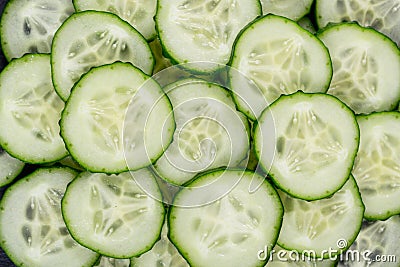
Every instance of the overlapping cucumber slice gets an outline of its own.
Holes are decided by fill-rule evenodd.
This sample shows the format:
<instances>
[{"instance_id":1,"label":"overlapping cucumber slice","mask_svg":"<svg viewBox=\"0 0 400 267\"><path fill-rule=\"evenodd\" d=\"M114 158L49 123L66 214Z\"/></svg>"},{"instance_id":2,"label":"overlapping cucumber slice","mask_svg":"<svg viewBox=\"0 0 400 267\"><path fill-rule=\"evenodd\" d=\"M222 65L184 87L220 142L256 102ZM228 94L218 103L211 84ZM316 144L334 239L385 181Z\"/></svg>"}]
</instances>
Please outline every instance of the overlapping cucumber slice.
<instances>
[{"instance_id":1,"label":"overlapping cucumber slice","mask_svg":"<svg viewBox=\"0 0 400 267\"><path fill-rule=\"evenodd\" d=\"M74 7L77 11L92 10L105 11L110 12L117 15L128 22L136 29L147 39L149 40L155 37L156 35L155 23L153 19L156 13L157 5L157 0L122 0L124 1L116 0L73 0Z\"/></svg>"},{"instance_id":2,"label":"overlapping cucumber slice","mask_svg":"<svg viewBox=\"0 0 400 267\"><path fill-rule=\"evenodd\" d=\"M362 27L354 23L345 23L331 26L319 32L318 36L325 44L328 48L333 61L333 77L327 93L337 97L351 108L356 113L368 114L373 112L388 111L393 110L397 105L400 99L400 55L400 51L396 44L382 34L372 29L368 28Z\"/></svg>"},{"instance_id":3,"label":"overlapping cucumber slice","mask_svg":"<svg viewBox=\"0 0 400 267\"><path fill-rule=\"evenodd\" d=\"M399 266L400 252L400 248L398 245L398 241L400 238L400 216L396 215L384 221L380 220L372 221L364 221L360 232L357 238L349 249L350 250L344 252L338 265L340 267L360 267L364 266L385 267L395 267Z\"/></svg>"},{"instance_id":4,"label":"overlapping cucumber slice","mask_svg":"<svg viewBox=\"0 0 400 267\"><path fill-rule=\"evenodd\" d=\"M353 177L350 177L344 186L337 192L332 197L310 202L292 197L279 190L280 196L285 210L282 227L278 240L278 244L285 249L297 251L318 259L325 258L333 258L348 248L353 242L357 236L360 230L363 218L364 208L357 185Z\"/></svg>"},{"instance_id":5,"label":"overlapping cucumber slice","mask_svg":"<svg viewBox=\"0 0 400 267\"><path fill-rule=\"evenodd\" d=\"M152 72L154 63L154 59L148 44L141 34L128 23L124 21L117 16L107 12L93 11L84 11L71 15L60 28L54 37L51 53L52 55L52 65L53 81L57 92L63 100L67 100L74 83L78 81L82 75L94 67L115 62L115 61L130 62L149 76Z\"/></svg>"},{"instance_id":6,"label":"overlapping cucumber slice","mask_svg":"<svg viewBox=\"0 0 400 267\"><path fill-rule=\"evenodd\" d=\"M265 247L273 247L278 235L283 214L282 205L275 190L269 183L256 173L240 170L220 170L207 173L198 177L179 192L176 196L169 214L169 237L191 266L261 266L266 263L266 259L257 259L257 253ZM254 188L253 183L259 186Z\"/></svg>"},{"instance_id":7,"label":"overlapping cucumber slice","mask_svg":"<svg viewBox=\"0 0 400 267\"><path fill-rule=\"evenodd\" d=\"M399 161L400 149L400 142L398 138L398 134L400 130L400 113L396 112L383 112L364 116L358 116L357 121L360 127L360 146L352 172L360 189L361 195L366 208L365 213L365 217L369 219L386 219L393 215L400 213L400 205L399 201L400 195L400 165Z\"/></svg>"},{"instance_id":8,"label":"overlapping cucumber slice","mask_svg":"<svg viewBox=\"0 0 400 267\"><path fill-rule=\"evenodd\" d=\"M28 176L22 179L6 190L5 194L0 203L0 238L1 246L16 265L21 266L50 267L56 266L77 267L90 267L97 261L98 254L90 250L79 245L70 235L65 225L61 212L61 201L68 183L74 179L76 172L68 168L48 168L46 169L39 169Z\"/></svg>"},{"instance_id":9,"label":"overlapping cucumber slice","mask_svg":"<svg viewBox=\"0 0 400 267\"><path fill-rule=\"evenodd\" d=\"M293 93L299 90L307 92L327 92L332 75L332 68L328 50L318 38L289 19L273 15L267 15L259 19L255 20L243 30L236 41L231 61L230 82L235 100L240 110L253 120L259 117L263 109L277 99L280 95Z\"/></svg>"},{"instance_id":10,"label":"overlapping cucumber slice","mask_svg":"<svg viewBox=\"0 0 400 267\"><path fill-rule=\"evenodd\" d=\"M14 60L0 73L0 126L0 144L8 153L17 158L26 162L33 163L47 163L59 160L68 154L63 141L59 133L60 129L58 122L65 104L56 93L51 80L50 56L46 54L29 54Z\"/></svg>"},{"instance_id":11,"label":"overlapping cucumber slice","mask_svg":"<svg viewBox=\"0 0 400 267\"><path fill-rule=\"evenodd\" d=\"M299 0L301 1L295 0L261 0L262 8L263 10L263 14L267 14L271 13L277 15L283 16L296 21L298 20L310 12L311 6L314 0Z\"/></svg>"},{"instance_id":12,"label":"overlapping cucumber slice","mask_svg":"<svg viewBox=\"0 0 400 267\"><path fill-rule=\"evenodd\" d=\"M193 64L184 66L196 71L203 72L210 72L222 67L229 61L231 50L236 37L242 28L258 16L261 15L261 7L259 1L251 0L222 0L218 1L214 0L159 0L157 12L155 19L160 39L165 52L174 61L178 63L195 63Z\"/></svg>"},{"instance_id":13,"label":"overlapping cucumber slice","mask_svg":"<svg viewBox=\"0 0 400 267\"><path fill-rule=\"evenodd\" d=\"M153 174L147 168L134 172L127 172L116 175L110 175L85 172L81 174L69 185L62 202L62 212L68 229L73 237L81 244L103 255L115 258L129 258L143 253L149 250L159 238L164 219L165 210L161 201L161 195Z\"/></svg>"},{"instance_id":14,"label":"overlapping cucumber slice","mask_svg":"<svg viewBox=\"0 0 400 267\"><path fill-rule=\"evenodd\" d=\"M61 123L61 133L68 149L75 160L83 167L93 172L117 173L125 171L138 169L149 165L159 157L171 141L174 130L174 122L171 104L158 84L152 79L130 64L119 62L92 69L75 86L63 112Z\"/></svg>"},{"instance_id":15,"label":"overlapping cucumber slice","mask_svg":"<svg viewBox=\"0 0 400 267\"><path fill-rule=\"evenodd\" d=\"M400 0L388 0L382 1L378 0L354 0L350 1L336 0L316 0L316 8L315 12L318 25L321 28L325 27L329 22L335 23L355 21L361 25L367 27L371 27L383 33L388 36L399 45L400 43Z\"/></svg>"},{"instance_id":16,"label":"overlapping cucumber slice","mask_svg":"<svg viewBox=\"0 0 400 267\"><path fill-rule=\"evenodd\" d=\"M174 184L181 185L193 178L197 173L224 166L236 167L246 156L249 150L249 134L248 123L244 115L237 111L233 101L228 91L218 85L198 79L183 79L164 88L172 104L176 122L176 128L172 143L154 166L158 174L166 180Z\"/></svg>"},{"instance_id":17,"label":"overlapping cucumber slice","mask_svg":"<svg viewBox=\"0 0 400 267\"><path fill-rule=\"evenodd\" d=\"M262 113L255 127L254 134L255 151L261 165L269 174L276 185L292 196L308 200L313 200L327 197L339 190L349 177L358 148L359 142L359 128L353 112L335 97L326 94L297 92L291 95L281 97Z\"/></svg>"},{"instance_id":18,"label":"overlapping cucumber slice","mask_svg":"<svg viewBox=\"0 0 400 267\"><path fill-rule=\"evenodd\" d=\"M37 1L23 0L12 0L7 2L6 6L1 17L0 26L0 36L2 49L8 61L12 59L21 57L27 53L50 53L52 40L55 33L62 23L75 11L71 1L59 0L41 0Z\"/></svg>"}]
</instances>

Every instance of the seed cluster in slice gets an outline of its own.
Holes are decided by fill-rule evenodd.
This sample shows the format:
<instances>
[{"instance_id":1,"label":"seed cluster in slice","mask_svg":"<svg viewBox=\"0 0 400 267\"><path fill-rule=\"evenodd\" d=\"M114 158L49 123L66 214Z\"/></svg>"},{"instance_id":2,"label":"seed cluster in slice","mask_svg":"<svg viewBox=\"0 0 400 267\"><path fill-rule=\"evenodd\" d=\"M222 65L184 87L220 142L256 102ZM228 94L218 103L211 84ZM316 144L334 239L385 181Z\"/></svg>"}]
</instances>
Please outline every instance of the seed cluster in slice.
<instances>
[{"instance_id":1,"label":"seed cluster in slice","mask_svg":"<svg viewBox=\"0 0 400 267\"><path fill-rule=\"evenodd\" d=\"M143 253L149 250L158 239L164 220L165 211L163 205L160 201L161 195L154 176L148 169L142 169L135 172L127 172L116 175L82 172L69 186L62 201L62 210L66 225L71 234L79 243L107 256L117 258L129 258Z\"/></svg>"},{"instance_id":2,"label":"seed cluster in slice","mask_svg":"<svg viewBox=\"0 0 400 267\"><path fill-rule=\"evenodd\" d=\"M254 130L255 150L261 165L269 174L277 186L292 196L310 200L323 198L333 194L345 183L351 171L359 142L359 129L354 114L344 104L334 97L324 94L309 94L300 92L291 95L283 96L262 113Z\"/></svg>"},{"instance_id":3,"label":"seed cluster in slice","mask_svg":"<svg viewBox=\"0 0 400 267\"><path fill-rule=\"evenodd\" d=\"M283 16L296 21L303 17L310 11L313 0L261 0L262 8L263 10L263 14L267 14L271 13L277 15Z\"/></svg>"},{"instance_id":4,"label":"seed cluster in slice","mask_svg":"<svg viewBox=\"0 0 400 267\"><path fill-rule=\"evenodd\" d=\"M380 33L372 29L362 27L354 23L349 23L331 26L326 28L317 35L325 44L328 48L333 61L333 77L327 93L335 96L345 103L357 113L368 114L374 112L393 110L400 100L400 51L394 42Z\"/></svg>"},{"instance_id":5,"label":"seed cluster in slice","mask_svg":"<svg viewBox=\"0 0 400 267\"><path fill-rule=\"evenodd\" d=\"M71 1L59 0L44 0L40 1L20 0L10 0L7 4L1 17L0 26L0 37L2 49L8 61L14 58L18 58L27 53L50 53L52 40L56 31L64 21L75 11Z\"/></svg>"},{"instance_id":6,"label":"seed cluster in slice","mask_svg":"<svg viewBox=\"0 0 400 267\"><path fill-rule=\"evenodd\" d=\"M0 238L1 246L18 266L37 266L46 267L61 266L72 267L91 266L98 259L98 254L90 250L79 245L70 235L65 225L61 212L61 201L68 183L72 181L77 173L68 168L50 168L48 169L40 169L18 182L7 190L0 203Z\"/></svg>"},{"instance_id":7,"label":"seed cluster in slice","mask_svg":"<svg viewBox=\"0 0 400 267\"><path fill-rule=\"evenodd\" d=\"M64 103L55 92L51 79L50 56L45 54L31 54L12 61L0 74L0 126L0 145L13 156L31 163L46 163L59 160L68 154L63 141L59 134L60 128L58 123L60 119L62 111L64 107Z\"/></svg>"},{"instance_id":8,"label":"seed cluster in slice","mask_svg":"<svg viewBox=\"0 0 400 267\"><path fill-rule=\"evenodd\" d=\"M212 172L202 175L178 192L169 213L169 237L191 266L244 266L260 266L267 261L257 259L257 252L268 246L272 247L275 243L282 221L282 205L274 188L265 180L256 173L231 170L223 170ZM253 181L259 181L258 190L251 190ZM204 203L195 207L194 202Z\"/></svg>"},{"instance_id":9,"label":"seed cluster in slice","mask_svg":"<svg viewBox=\"0 0 400 267\"><path fill-rule=\"evenodd\" d=\"M316 8L315 12L318 26L322 28L328 25L330 22L335 23L355 21L361 25L367 27L371 27L390 37L395 43L400 44L400 0L387 0L383 1L369 0L354 0L350 1L336 0L316 0Z\"/></svg>"},{"instance_id":10,"label":"seed cluster in slice","mask_svg":"<svg viewBox=\"0 0 400 267\"><path fill-rule=\"evenodd\" d=\"M236 110L234 103L228 91L217 85L198 79L183 79L164 88L173 106L176 124L173 141L165 152L154 166L158 174L169 182L180 185L192 179L197 173L224 166L236 167L246 156L249 150L249 137L248 123L243 115Z\"/></svg>"},{"instance_id":11,"label":"seed cluster in slice","mask_svg":"<svg viewBox=\"0 0 400 267\"><path fill-rule=\"evenodd\" d=\"M261 7L259 2L254 0L223 0L219 1L211 0L160 0L158 4L158 9L156 17L156 23L160 38L165 51L176 63L200 62L215 63L210 65L206 64L192 65L191 67L197 71L207 72L223 66L218 64L224 64L228 63L232 46L237 35L241 29L255 18L261 14Z\"/></svg>"},{"instance_id":12,"label":"seed cluster in slice","mask_svg":"<svg viewBox=\"0 0 400 267\"><path fill-rule=\"evenodd\" d=\"M153 162L162 154L164 149L170 143L174 129L174 120L170 103L157 83L152 79L130 64L120 62L95 68L88 72L75 86L63 112L61 123L61 132L67 147L74 159L87 169L95 172L118 173L129 169L133 170L145 167Z\"/></svg>"},{"instance_id":13,"label":"seed cluster in slice","mask_svg":"<svg viewBox=\"0 0 400 267\"><path fill-rule=\"evenodd\" d=\"M157 0L122 0L124 1L116 0L103 1L93 0L73 0L74 7L78 12L86 10L92 10L105 11L110 12L117 15L128 22L144 36L147 40L152 39L156 36L155 23L153 19L156 13L157 4Z\"/></svg>"},{"instance_id":14,"label":"seed cluster in slice","mask_svg":"<svg viewBox=\"0 0 400 267\"><path fill-rule=\"evenodd\" d=\"M361 195L366 208L365 217L369 219L386 219L395 214L400 213L400 204L398 200L400 199L400 142L398 138L398 134L400 130L400 114L397 112L384 112L363 116L358 116L357 121L360 127L360 147L354 165L352 172L360 188Z\"/></svg>"},{"instance_id":15,"label":"seed cluster in slice","mask_svg":"<svg viewBox=\"0 0 400 267\"><path fill-rule=\"evenodd\" d=\"M341 267L346 266L350 267L357 266L363 266L372 265L379 267L398 267L398 255L400 255L400 248L398 245L398 241L400 238L400 216L396 215L386 220L364 221L360 232L357 238L349 249L350 250L343 255L351 255L352 251L360 252L364 253L359 257L344 256L338 264Z\"/></svg>"},{"instance_id":16,"label":"seed cluster in slice","mask_svg":"<svg viewBox=\"0 0 400 267\"><path fill-rule=\"evenodd\" d=\"M250 24L239 36L236 42L231 61L230 81L234 96L240 110L253 120L257 119L264 108L277 99L280 95L293 93L299 90L307 92L327 92L332 75L332 68L328 51L321 41L308 31L303 29L296 23L286 18L273 15L267 15Z\"/></svg>"},{"instance_id":17,"label":"seed cluster in slice","mask_svg":"<svg viewBox=\"0 0 400 267\"><path fill-rule=\"evenodd\" d=\"M285 210L282 227L278 241L279 245L289 250L308 251L313 253L312 257L317 258L328 258L339 254L350 246L358 234L362 223L364 208L357 185L353 177L351 177L344 186L331 197L310 202L292 197L279 190L280 196Z\"/></svg>"},{"instance_id":18,"label":"seed cluster in slice","mask_svg":"<svg viewBox=\"0 0 400 267\"><path fill-rule=\"evenodd\" d=\"M116 61L129 62L136 66L149 76L152 72L154 61L150 48L143 36L139 33L129 24L121 19L117 16L107 12L93 11L83 11L72 15L66 20L57 32L52 43L52 65L53 81L57 92L63 100L67 100L71 89L81 76L93 67L111 63Z\"/></svg>"}]
</instances>

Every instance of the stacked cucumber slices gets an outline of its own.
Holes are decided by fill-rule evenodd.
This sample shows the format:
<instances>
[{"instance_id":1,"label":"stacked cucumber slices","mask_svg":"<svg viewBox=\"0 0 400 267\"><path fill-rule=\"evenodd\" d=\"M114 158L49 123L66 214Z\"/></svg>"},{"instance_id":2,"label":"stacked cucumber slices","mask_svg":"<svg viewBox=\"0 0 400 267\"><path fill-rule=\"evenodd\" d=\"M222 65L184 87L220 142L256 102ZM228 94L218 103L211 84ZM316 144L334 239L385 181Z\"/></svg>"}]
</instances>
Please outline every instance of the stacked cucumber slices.
<instances>
[{"instance_id":1,"label":"stacked cucumber slices","mask_svg":"<svg viewBox=\"0 0 400 267\"><path fill-rule=\"evenodd\" d=\"M0 246L12 262L5 266L52 267L131 266L180 267L339 266L400 266L398 242L400 235L400 63L400 1L344 0L95 0L9 0L5 6L0 21L0 41L4 55L0 76L0 183L2 195L0 202Z\"/></svg>"}]
</instances>

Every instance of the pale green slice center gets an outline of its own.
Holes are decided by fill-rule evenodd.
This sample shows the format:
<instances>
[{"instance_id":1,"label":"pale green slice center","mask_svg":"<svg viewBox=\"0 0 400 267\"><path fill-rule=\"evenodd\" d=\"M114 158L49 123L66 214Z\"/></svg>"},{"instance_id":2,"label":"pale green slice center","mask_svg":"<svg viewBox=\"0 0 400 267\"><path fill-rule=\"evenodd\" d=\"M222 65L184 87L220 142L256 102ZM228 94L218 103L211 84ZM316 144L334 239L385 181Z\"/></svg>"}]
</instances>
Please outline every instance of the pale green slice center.
<instances>
[{"instance_id":1,"label":"pale green slice center","mask_svg":"<svg viewBox=\"0 0 400 267\"><path fill-rule=\"evenodd\" d=\"M64 193L57 189L50 188L39 194L33 195L30 197L25 205L25 216L26 222L22 225L21 234L22 235L27 247L29 247L29 253L34 259L46 255L56 254L62 252L64 248L71 248L76 246L77 244L71 237L60 215L61 214L60 203Z\"/></svg>"},{"instance_id":2,"label":"pale green slice center","mask_svg":"<svg viewBox=\"0 0 400 267\"><path fill-rule=\"evenodd\" d=\"M237 31L230 22L235 18L239 17L240 11L238 7L237 0L187 0L178 6L176 15L174 14L173 20L181 29L192 35L193 41L204 49L225 51L227 57L231 49L230 47L236 35Z\"/></svg>"},{"instance_id":3,"label":"pale green slice center","mask_svg":"<svg viewBox=\"0 0 400 267\"><path fill-rule=\"evenodd\" d=\"M45 142L51 143L58 139L59 139L59 127L58 120L59 122L61 112L64 107L64 103L55 92L51 84L43 83L29 91L15 97L15 99L9 101L9 105L10 111L17 124L30 131L33 136Z\"/></svg>"},{"instance_id":4,"label":"pale green slice center","mask_svg":"<svg viewBox=\"0 0 400 267\"><path fill-rule=\"evenodd\" d=\"M302 41L295 37L286 39L275 39L255 46L248 55L246 61L247 67L246 74L261 90L267 101L271 102L275 100L282 94L288 94L293 93L299 90L303 91L309 87L308 83L308 79L304 77L304 73L309 60L306 52L303 47Z\"/></svg>"},{"instance_id":5,"label":"pale green slice center","mask_svg":"<svg viewBox=\"0 0 400 267\"><path fill-rule=\"evenodd\" d=\"M330 166L346 155L346 152L342 145L342 141L337 129L323 120L313 108L306 105L301 106L301 102L298 109L291 116L287 122L282 133L279 133L276 146L277 158L278 164L287 172L293 175L300 173L303 174L311 174L320 169Z\"/></svg>"}]
</instances>

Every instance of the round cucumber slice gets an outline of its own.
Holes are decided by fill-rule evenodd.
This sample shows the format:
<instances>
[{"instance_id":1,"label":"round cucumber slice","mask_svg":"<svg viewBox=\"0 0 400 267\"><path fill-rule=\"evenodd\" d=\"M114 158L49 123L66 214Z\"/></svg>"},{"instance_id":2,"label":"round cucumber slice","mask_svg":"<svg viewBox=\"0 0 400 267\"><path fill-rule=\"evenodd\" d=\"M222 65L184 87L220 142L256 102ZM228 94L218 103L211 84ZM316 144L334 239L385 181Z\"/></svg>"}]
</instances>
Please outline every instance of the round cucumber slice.
<instances>
[{"instance_id":1,"label":"round cucumber slice","mask_svg":"<svg viewBox=\"0 0 400 267\"><path fill-rule=\"evenodd\" d=\"M343 23L345 24L334 25L326 28L317 35L325 44L329 49L333 64L333 77L327 93L337 97L351 108L357 113L368 114L374 112L394 110L400 100L400 51L396 44L382 34L370 28L365 28L353 23Z\"/></svg>"},{"instance_id":2,"label":"round cucumber slice","mask_svg":"<svg viewBox=\"0 0 400 267\"><path fill-rule=\"evenodd\" d=\"M0 37L2 49L7 60L9 61L14 58L22 57L25 53L50 53L53 36L64 20L74 12L74 8L71 1L59 0L40 0L36 1L26 0L9 0L1 16L0 27Z\"/></svg>"},{"instance_id":3,"label":"round cucumber slice","mask_svg":"<svg viewBox=\"0 0 400 267\"><path fill-rule=\"evenodd\" d=\"M267 14L271 13L277 15L283 16L293 20L298 20L310 12L311 6L314 0L261 0L263 14Z\"/></svg>"},{"instance_id":4,"label":"round cucumber slice","mask_svg":"<svg viewBox=\"0 0 400 267\"><path fill-rule=\"evenodd\" d=\"M162 229L160 240L155 244L151 250L143 254L138 257L131 258L131 267L185 267L190 267L188 264L168 238L168 224L167 220L166 220Z\"/></svg>"},{"instance_id":5,"label":"round cucumber slice","mask_svg":"<svg viewBox=\"0 0 400 267\"><path fill-rule=\"evenodd\" d=\"M266 246L274 247L282 221L283 211L279 197L274 188L262 177L255 173L241 170L216 170L198 177L177 193L169 214L170 239L178 249L191 266L263 266L266 262L267 256L265 260L257 258L257 253ZM259 182L257 190L252 190L252 184L255 180ZM201 202L203 205L194 205Z\"/></svg>"},{"instance_id":6,"label":"round cucumber slice","mask_svg":"<svg viewBox=\"0 0 400 267\"><path fill-rule=\"evenodd\" d=\"M357 236L360 230L363 218L364 208L358 188L354 178L350 176L346 184L331 197L311 202L291 197L282 191L278 191L285 210L282 227L277 244L288 250L295 250L310 255L315 258L333 258L348 248L353 242Z\"/></svg>"},{"instance_id":7,"label":"round cucumber slice","mask_svg":"<svg viewBox=\"0 0 400 267\"><path fill-rule=\"evenodd\" d=\"M139 255L151 249L159 237L164 220L165 211L163 205L158 199L162 197L153 174L147 168L134 172L127 172L116 175L111 175L96 173L81 173L68 187L62 202L62 211L65 222L71 234L80 244L109 257L118 258L128 258Z\"/></svg>"},{"instance_id":8,"label":"round cucumber slice","mask_svg":"<svg viewBox=\"0 0 400 267\"><path fill-rule=\"evenodd\" d=\"M400 240L400 216L394 216L384 221L376 220L378 221L364 221L360 232L357 238L347 252L344 252L338 265L340 267L361 267L365 266L384 267L398 267L400 262L400 248L398 245L398 240ZM351 256L353 251L357 252L362 255Z\"/></svg>"},{"instance_id":9,"label":"round cucumber slice","mask_svg":"<svg viewBox=\"0 0 400 267\"><path fill-rule=\"evenodd\" d=\"M64 157L68 154L63 141L59 134L60 129L58 124L64 104L55 91L51 81L50 56L46 54L27 54L21 58L11 61L0 74L0 125L4 125L0 129L0 145L12 156L29 163L47 163L56 161Z\"/></svg>"},{"instance_id":10,"label":"round cucumber slice","mask_svg":"<svg viewBox=\"0 0 400 267\"><path fill-rule=\"evenodd\" d=\"M354 176L360 189L361 195L366 208L364 216L368 219L377 219L384 220L395 214L400 214L400 204L398 200L400 196L400 143L398 138L398 134L400 130L400 112L383 112L381 113L376 113L366 116L358 116L357 119L360 129L360 146L355 161L352 173Z\"/></svg>"},{"instance_id":11,"label":"round cucumber slice","mask_svg":"<svg viewBox=\"0 0 400 267\"><path fill-rule=\"evenodd\" d=\"M74 7L78 12L88 10L106 11L117 15L121 18L128 22L144 36L148 40L152 39L156 36L155 23L153 19L156 13L157 5L157 0L127 0L123 1L113 0L73 0Z\"/></svg>"},{"instance_id":12,"label":"round cucumber slice","mask_svg":"<svg viewBox=\"0 0 400 267\"><path fill-rule=\"evenodd\" d=\"M326 26L331 22L334 23L357 21L360 25L367 27L371 27L383 33L388 36L399 45L400 43L400 0L387 0L383 1L369 0L354 0L350 1L336 0L316 0L316 8L315 10L317 23L320 29Z\"/></svg>"},{"instance_id":13,"label":"round cucumber slice","mask_svg":"<svg viewBox=\"0 0 400 267\"><path fill-rule=\"evenodd\" d=\"M129 62L136 66L149 76L152 72L154 64L153 56L147 41L132 26L115 15L107 12L93 11L82 11L72 15L67 19L56 33L52 45L52 64L53 82L57 92L63 100L67 100L74 83L78 81L82 75L87 72L93 67L111 63L116 61Z\"/></svg>"},{"instance_id":14,"label":"round cucumber slice","mask_svg":"<svg viewBox=\"0 0 400 267\"><path fill-rule=\"evenodd\" d=\"M249 134L248 123L244 115L237 111L231 96L228 91L218 85L199 79L183 79L164 88L173 106L176 125L173 141L154 166L157 173L167 181L180 186L192 179L197 173L224 166L236 167L247 156L249 149Z\"/></svg>"},{"instance_id":15,"label":"round cucumber slice","mask_svg":"<svg viewBox=\"0 0 400 267\"><path fill-rule=\"evenodd\" d=\"M254 21L243 30L236 41L231 62L230 81L235 100L240 110L253 120L259 117L261 113L268 105L276 100L280 95L293 93L300 90L306 92L327 92L332 76L332 67L328 50L319 39L296 23L286 18L273 15L267 15Z\"/></svg>"},{"instance_id":16,"label":"round cucumber slice","mask_svg":"<svg viewBox=\"0 0 400 267\"><path fill-rule=\"evenodd\" d=\"M112 64L94 68L85 75L75 86L63 112L61 120L61 134L69 151L75 160L86 169L94 172L117 173L125 171L138 169L149 165L158 159L171 142L174 130L174 121L171 104L157 83L142 72L128 63L117 62Z\"/></svg>"},{"instance_id":17,"label":"round cucumber slice","mask_svg":"<svg viewBox=\"0 0 400 267\"><path fill-rule=\"evenodd\" d=\"M194 0L159 0L157 12L155 19L160 39L166 54L176 63L195 63L190 65L185 65L182 67L189 67L198 72L211 72L224 66L229 60L232 46L237 35L241 29L255 18L261 14L261 6L258 0L219 0L221 1L209 0L200 1Z\"/></svg>"},{"instance_id":18,"label":"round cucumber slice","mask_svg":"<svg viewBox=\"0 0 400 267\"><path fill-rule=\"evenodd\" d=\"M0 147L0 187L8 184L14 180L22 171L25 165L26 164L22 161L13 157Z\"/></svg>"},{"instance_id":19,"label":"round cucumber slice","mask_svg":"<svg viewBox=\"0 0 400 267\"><path fill-rule=\"evenodd\" d=\"M7 254L17 266L48 267L60 266L71 267L90 267L98 260L98 254L81 246L72 239L64 223L61 213L61 201L68 183L74 179L76 172L68 168L49 168L47 169L39 169L28 176L20 180L7 189L0 203L0 238L1 246Z\"/></svg>"},{"instance_id":20,"label":"round cucumber slice","mask_svg":"<svg viewBox=\"0 0 400 267\"><path fill-rule=\"evenodd\" d=\"M335 97L318 93L310 94L298 92L294 94L281 97L262 113L254 129L254 139L255 151L261 165L269 174L276 185L285 192L295 197L307 200L320 199L332 195L345 183L350 174L359 144L359 129L353 112Z\"/></svg>"}]
</instances>

